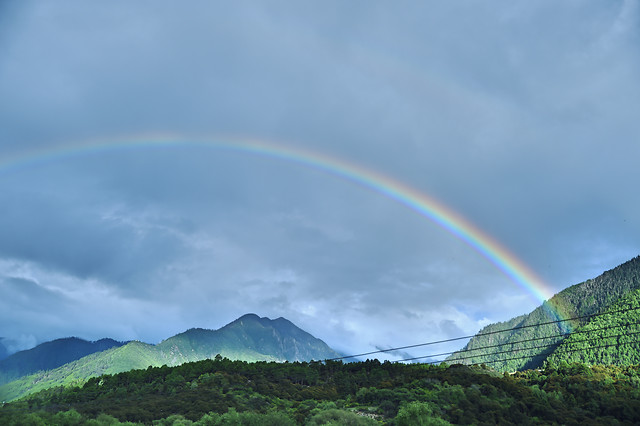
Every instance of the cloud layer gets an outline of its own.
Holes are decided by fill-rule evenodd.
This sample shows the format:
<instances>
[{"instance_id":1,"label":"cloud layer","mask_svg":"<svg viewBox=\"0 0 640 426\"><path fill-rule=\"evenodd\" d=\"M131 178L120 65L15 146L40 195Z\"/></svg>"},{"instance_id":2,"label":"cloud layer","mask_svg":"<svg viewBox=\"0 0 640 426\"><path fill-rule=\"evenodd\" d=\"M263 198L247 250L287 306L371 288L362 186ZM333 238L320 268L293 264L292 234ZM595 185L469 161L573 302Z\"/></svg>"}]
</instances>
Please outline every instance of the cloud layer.
<instances>
[{"instance_id":1,"label":"cloud layer","mask_svg":"<svg viewBox=\"0 0 640 426\"><path fill-rule=\"evenodd\" d=\"M170 2L68 2L63 5L29 1L4 3L0 28L0 159L72 143L156 134L176 134L185 137L262 139L324 153L390 175L442 201L501 242L557 290L594 276L639 253L640 203L636 195L640 95L638 42L640 11L634 0L603 3L506 1L489 3L409 2L237 3L195 2L178 6ZM64 157L52 156L14 168L0 167L0 293L0 334L20 347L69 334L92 339L106 336L155 342L192 326L217 328L247 312L288 318L341 351L352 353L471 334L490 321L504 320L532 309L538 303L474 250L427 219L385 197L331 175L294 163L239 152L197 148L159 147L109 150Z\"/></svg>"}]
</instances>

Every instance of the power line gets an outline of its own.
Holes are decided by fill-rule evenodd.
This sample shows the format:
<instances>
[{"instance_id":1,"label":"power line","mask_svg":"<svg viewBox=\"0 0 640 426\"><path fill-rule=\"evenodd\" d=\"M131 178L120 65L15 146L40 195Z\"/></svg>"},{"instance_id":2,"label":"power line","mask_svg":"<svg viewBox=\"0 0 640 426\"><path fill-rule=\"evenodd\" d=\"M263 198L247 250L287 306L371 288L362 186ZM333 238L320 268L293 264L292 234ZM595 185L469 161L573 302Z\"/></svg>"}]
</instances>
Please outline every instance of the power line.
<instances>
[{"instance_id":1,"label":"power line","mask_svg":"<svg viewBox=\"0 0 640 426\"><path fill-rule=\"evenodd\" d=\"M557 320L534 324L524 325L502 330L498 330L472 335L453 338L410 345L379 350L363 353L325 359L324 361L334 361L365 356L374 354L391 352L401 350L427 346L458 341L475 337L479 337L503 333L511 331L553 324L557 324L565 322L578 320L600 316L627 312L640 309L640 307L636 307L634 308L628 308L614 311L610 311Z\"/></svg>"},{"instance_id":2,"label":"power line","mask_svg":"<svg viewBox=\"0 0 640 426\"><path fill-rule=\"evenodd\" d=\"M544 340L569 336L573 334L584 333L588 333L626 326L636 325L640 325L640 321L633 323L628 323L624 325L609 326L588 330L581 330L570 333L564 333L550 336L533 338L484 346L477 347L468 349L464 349L453 351L427 355L405 359L394 361L395 362L401 362L410 361L454 354L478 351L486 349L496 348L509 345L514 345L522 343L526 343L540 340ZM510 351L525 350L549 347L547 346L528 347L513 349ZM449 361L456 361L464 359L473 358L477 356L488 356L498 354L496 353L483 355L482 354L469 357L453 359ZM578 341L579 343L588 339ZM606 336L610 338L615 336Z\"/></svg>"},{"instance_id":3,"label":"power line","mask_svg":"<svg viewBox=\"0 0 640 426\"><path fill-rule=\"evenodd\" d=\"M544 354L537 354L539 355L526 356L507 358L499 360L491 360L480 363L474 363L468 365L490 364L507 361L514 360L518 360L544 356ZM617 342L612 344L602 345L596 346L592 346L588 349L598 349L611 347L620 345ZM561 354L576 352L585 350L585 348L580 348L578 349L571 349L557 352Z\"/></svg>"},{"instance_id":4,"label":"power line","mask_svg":"<svg viewBox=\"0 0 640 426\"><path fill-rule=\"evenodd\" d=\"M518 348L512 349L496 352L489 354L483 354L452 359L448 362L454 362L480 357L486 357L515 352L526 350L543 349L549 348L553 345L544 345L540 346L535 346L522 348ZM604 337L601 339L613 338L615 337L628 336L640 334L640 330L635 332L631 333L618 334ZM584 339L572 342L573 343L577 343L590 342L595 340L591 338L589 339ZM527 357L532 358L537 356L541 356L541 353L536 355L530 355ZM408 359L402 361L414 360L412 359ZM418 357L413 359L418 359L421 357Z\"/></svg>"}]
</instances>

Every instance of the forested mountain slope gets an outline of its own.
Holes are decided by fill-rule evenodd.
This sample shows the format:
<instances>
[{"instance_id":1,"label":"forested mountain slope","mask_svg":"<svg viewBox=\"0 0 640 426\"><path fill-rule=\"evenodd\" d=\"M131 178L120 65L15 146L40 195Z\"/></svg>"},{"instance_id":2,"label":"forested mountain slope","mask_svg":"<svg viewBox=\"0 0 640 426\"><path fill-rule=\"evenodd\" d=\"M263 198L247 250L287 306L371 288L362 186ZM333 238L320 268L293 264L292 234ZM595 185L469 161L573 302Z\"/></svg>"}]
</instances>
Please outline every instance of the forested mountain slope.
<instances>
[{"instance_id":1,"label":"forested mountain slope","mask_svg":"<svg viewBox=\"0 0 640 426\"><path fill-rule=\"evenodd\" d=\"M89 378L105 374L113 374L153 366L158 367L164 365L176 366L187 362L214 358L217 354L230 359L248 361L308 361L339 357L340 355L319 339L300 329L284 318L273 319L261 318L254 314L248 314L217 330L193 329L169 338L157 345L152 345L135 341L122 346L87 356L49 371L44 371L17 379L0 387L0 400L12 400L31 393L51 387L81 383Z\"/></svg>"},{"instance_id":2,"label":"forested mountain slope","mask_svg":"<svg viewBox=\"0 0 640 426\"><path fill-rule=\"evenodd\" d=\"M579 362L591 365L597 364L608 365L633 365L640 364L640 290L635 290L622 298L603 313L577 329L561 343L553 353L547 358L547 362L556 364L562 362Z\"/></svg>"},{"instance_id":3,"label":"forested mountain slope","mask_svg":"<svg viewBox=\"0 0 640 426\"><path fill-rule=\"evenodd\" d=\"M304 363L251 363L218 359L188 363L175 367L150 368L91 379L80 388L50 389L13 403L0 406L0 424L117 424L128 421L144 424L253 425L335 424L354 425L434 425L461 424L487 425L504 424L525 425L544 424L589 425L612 424L638 424L640 420L640 372L637 367L609 367L574 364L504 375L480 366L406 364L371 361L344 364L336 361Z\"/></svg>"},{"instance_id":4,"label":"forested mountain slope","mask_svg":"<svg viewBox=\"0 0 640 426\"><path fill-rule=\"evenodd\" d=\"M333 350L321 340L302 330L289 321L283 318L272 320L268 318L261 318L254 314L247 314L234 321L218 330L196 329L191 329L170 338L157 345L162 363L169 365L175 365L190 361L212 358L217 354L230 359L249 361L301 361L318 360L339 357L338 353Z\"/></svg>"},{"instance_id":5,"label":"forested mountain slope","mask_svg":"<svg viewBox=\"0 0 640 426\"><path fill-rule=\"evenodd\" d=\"M51 370L41 371L37 373L22 377L9 383L0 386L0 401L10 401L32 393L53 387L83 384L88 378L106 374L113 374L136 369L142 369L151 366L158 366L162 365L156 360L155 346L135 341L119 347L115 347L107 350L89 355Z\"/></svg>"},{"instance_id":6,"label":"forested mountain slope","mask_svg":"<svg viewBox=\"0 0 640 426\"><path fill-rule=\"evenodd\" d=\"M43 343L31 349L17 352L6 358L0 361L0 385L14 380L20 377L40 371L53 369L65 364L79 359L92 353L99 352L115 347L122 346L124 342L118 342L112 339L103 339L93 342L88 341L74 337L70 337Z\"/></svg>"},{"instance_id":7,"label":"forested mountain slope","mask_svg":"<svg viewBox=\"0 0 640 426\"><path fill-rule=\"evenodd\" d=\"M520 316L505 322L492 324L484 328L460 351L447 358L447 362L453 363L458 362L467 364L476 363L488 363L491 367L504 371L512 371L540 367L545 359L562 341L568 332L587 323L589 318L565 322L537 325L568 318L585 317L603 311L629 293L640 288L640 256L594 278L570 287L560 292L529 314Z\"/></svg>"}]
</instances>

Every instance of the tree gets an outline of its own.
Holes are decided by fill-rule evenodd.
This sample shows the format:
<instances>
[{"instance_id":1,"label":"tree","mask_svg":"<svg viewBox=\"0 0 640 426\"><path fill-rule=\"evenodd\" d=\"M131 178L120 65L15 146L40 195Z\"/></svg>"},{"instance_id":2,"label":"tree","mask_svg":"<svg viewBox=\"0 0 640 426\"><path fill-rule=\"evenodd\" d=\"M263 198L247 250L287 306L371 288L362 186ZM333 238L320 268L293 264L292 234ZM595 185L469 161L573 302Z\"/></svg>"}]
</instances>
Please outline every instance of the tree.
<instances>
[{"instance_id":1,"label":"tree","mask_svg":"<svg viewBox=\"0 0 640 426\"><path fill-rule=\"evenodd\" d=\"M401 408L396 418L396 422L398 426L440 426L449 425L452 424L434 415L431 405L427 403L413 402Z\"/></svg>"},{"instance_id":2,"label":"tree","mask_svg":"<svg viewBox=\"0 0 640 426\"><path fill-rule=\"evenodd\" d=\"M374 420L349 411L334 409L330 409L315 415L310 419L307 425L312 426L326 425L337 426L341 425L352 426L360 426L377 425L378 423Z\"/></svg>"}]
</instances>

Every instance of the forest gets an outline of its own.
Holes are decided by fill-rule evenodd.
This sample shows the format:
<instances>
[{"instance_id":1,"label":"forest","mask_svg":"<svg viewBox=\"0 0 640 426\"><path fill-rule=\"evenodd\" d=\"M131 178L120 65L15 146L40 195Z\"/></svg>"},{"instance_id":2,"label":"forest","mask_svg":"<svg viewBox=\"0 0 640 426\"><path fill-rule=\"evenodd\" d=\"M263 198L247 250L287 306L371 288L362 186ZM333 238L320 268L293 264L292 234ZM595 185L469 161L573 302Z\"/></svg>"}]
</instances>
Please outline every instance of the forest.
<instances>
[{"instance_id":1,"label":"forest","mask_svg":"<svg viewBox=\"0 0 640 426\"><path fill-rule=\"evenodd\" d=\"M174 367L154 367L92 378L80 387L61 387L48 389L11 403L4 404L0 410L0 424L17 425L59 424L64 425L80 424L239 425L351 424L356 425L382 424L397 425L435 424L637 424L640 419L640 366L590 366L562 361L556 365L550 362L541 369L512 373L502 373L485 366L406 364L369 360L364 362L344 363L339 361L282 363L233 361L219 356L215 359L188 363Z\"/></svg>"},{"instance_id":2,"label":"forest","mask_svg":"<svg viewBox=\"0 0 640 426\"><path fill-rule=\"evenodd\" d=\"M551 357L555 360L579 361L591 364L627 364L640 362L638 355L640 348L637 342L637 326L640 322L640 255L597 277L564 289L530 313L507 321L488 325L472 338L464 348L450 356L446 362L453 363L477 364L485 363L498 370L510 371L540 368L547 358ZM603 345L597 350L585 349Z\"/></svg>"}]
</instances>

